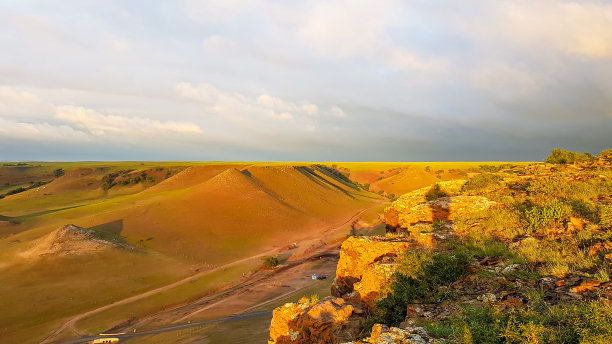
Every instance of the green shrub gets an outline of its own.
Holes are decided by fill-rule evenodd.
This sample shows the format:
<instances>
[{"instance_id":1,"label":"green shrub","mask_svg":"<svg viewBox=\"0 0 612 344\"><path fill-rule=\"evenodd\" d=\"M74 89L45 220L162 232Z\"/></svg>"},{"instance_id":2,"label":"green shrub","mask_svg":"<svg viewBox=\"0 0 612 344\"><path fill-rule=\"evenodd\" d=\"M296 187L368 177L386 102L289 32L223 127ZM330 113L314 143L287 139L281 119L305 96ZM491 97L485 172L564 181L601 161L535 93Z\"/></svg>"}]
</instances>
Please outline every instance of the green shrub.
<instances>
[{"instance_id":1,"label":"green shrub","mask_svg":"<svg viewBox=\"0 0 612 344\"><path fill-rule=\"evenodd\" d=\"M395 326L404 320L407 312L407 305L416 301L432 301L431 298L436 296L436 291L438 286L450 284L467 272L468 256L460 253L453 254L447 253L430 254L426 253L408 253L403 257L407 257L402 263L410 262L421 265L416 267L411 267L406 271L407 266L400 267L400 271L409 272L409 276L396 272L395 279L391 285L392 293L387 294L387 296L377 302L377 306L379 313L379 319L383 322Z\"/></svg>"},{"instance_id":2,"label":"green shrub","mask_svg":"<svg viewBox=\"0 0 612 344\"><path fill-rule=\"evenodd\" d=\"M279 262L277 257L275 256L268 256L264 258L264 266L267 267L272 268L278 266Z\"/></svg>"},{"instance_id":3,"label":"green shrub","mask_svg":"<svg viewBox=\"0 0 612 344\"><path fill-rule=\"evenodd\" d=\"M564 216L570 214L570 209L564 204L556 199L544 206L534 206L525 211L525 216L529 224L529 227L532 232L541 233L554 221L558 220Z\"/></svg>"},{"instance_id":4,"label":"green shrub","mask_svg":"<svg viewBox=\"0 0 612 344\"><path fill-rule=\"evenodd\" d=\"M597 222L599 217L599 213L597 205L591 201L587 201L579 199L569 199L568 201L571 206L574 213L579 217L587 219L593 222Z\"/></svg>"},{"instance_id":5,"label":"green shrub","mask_svg":"<svg viewBox=\"0 0 612 344\"><path fill-rule=\"evenodd\" d=\"M569 185L567 181L564 177L560 176L555 176L548 178L539 178L534 180L530 182L528 186L526 190L532 194L540 195L555 196L560 196L565 194L570 189Z\"/></svg>"},{"instance_id":6,"label":"green shrub","mask_svg":"<svg viewBox=\"0 0 612 344\"><path fill-rule=\"evenodd\" d=\"M429 190L425 196L427 200L428 201L432 201L441 197L444 197L448 195L443 191L441 189L439 184L434 184Z\"/></svg>"},{"instance_id":7,"label":"green shrub","mask_svg":"<svg viewBox=\"0 0 612 344\"><path fill-rule=\"evenodd\" d=\"M480 190L499 185L503 179L502 177L497 175L491 174L481 174L473 177L467 183L463 185L462 190L465 191Z\"/></svg>"},{"instance_id":8,"label":"green shrub","mask_svg":"<svg viewBox=\"0 0 612 344\"><path fill-rule=\"evenodd\" d=\"M455 343L508 343L525 344L532 343L577 344L588 343L603 344L612 342L612 308L604 303L597 301L575 306L562 305L548 306L536 300L523 309L503 313L489 306L465 308L460 316L455 316L452 320Z\"/></svg>"},{"instance_id":9,"label":"green shrub","mask_svg":"<svg viewBox=\"0 0 612 344\"><path fill-rule=\"evenodd\" d=\"M593 156L589 153L582 153L572 152L567 150L563 150L558 148L552 150L550 155L545 159L545 162L555 164L569 164L577 162L593 161Z\"/></svg>"}]
</instances>

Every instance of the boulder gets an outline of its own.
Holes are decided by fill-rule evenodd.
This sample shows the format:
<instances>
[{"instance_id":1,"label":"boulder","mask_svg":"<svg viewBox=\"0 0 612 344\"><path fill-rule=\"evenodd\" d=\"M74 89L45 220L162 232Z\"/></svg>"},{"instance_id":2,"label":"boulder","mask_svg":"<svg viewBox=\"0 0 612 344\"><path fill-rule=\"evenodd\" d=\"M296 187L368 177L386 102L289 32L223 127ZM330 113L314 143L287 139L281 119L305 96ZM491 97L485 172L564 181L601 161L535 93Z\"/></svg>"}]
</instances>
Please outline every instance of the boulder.
<instances>
[{"instance_id":1,"label":"boulder","mask_svg":"<svg viewBox=\"0 0 612 344\"><path fill-rule=\"evenodd\" d=\"M332 295L340 297L355 292L354 283L362 281L365 270L372 270L366 273L367 279L360 284L359 289L360 294L364 296L368 295L367 299L375 298L375 287L379 287L390 283L393 268L389 266L377 266L380 264L391 264L396 256L406 251L411 245L409 238L386 236L388 237L351 237L344 242L342 246L336 272L336 278L332 287ZM353 300L353 295L347 297Z\"/></svg>"},{"instance_id":2,"label":"boulder","mask_svg":"<svg viewBox=\"0 0 612 344\"><path fill-rule=\"evenodd\" d=\"M356 342L351 342L350 344L413 344L440 343L437 339L432 339L424 329L420 327L405 327L407 328L390 327L390 328L385 325L379 324L375 324L372 328L371 336L360 341Z\"/></svg>"},{"instance_id":3,"label":"boulder","mask_svg":"<svg viewBox=\"0 0 612 344\"><path fill-rule=\"evenodd\" d=\"M401 196L388 207L384 211L384 218L385 222L389 228L395 228L402 227L400 221L400 214L405 214L411 211L417 212L416 217L422 217L427 218L431 214L424 206L418 207L416 206L427 203L427 195L434 187L438 188L438 192L448 195L453 195L459 193L466 180L451 180L449 181L442 181L430 186L412 191Z\"/></svg>"},{"instance_id":4,"label":"boulder","mask_svg":"<svg viewBox=\"0 0 612 344\"><path fill-rule=\"evenodd\" d=\"M393 263L376 263L364 270L361 280L353 285L354 292L353 297L351 300L361 305L368 310L374 310L376 305L376 301L379 297L383 297L390 291L389 287L393 278L393 275L396 270L397 264Z\"/></svg>"},{"instance_id":5,"label":"boulder","mask_svg":"<svg viewBox=\"0 0 612 344\"><path fill-rule=\"evenodd\" d=\"M296 303L289 303L275 309L271 323L269 344L276 343L280 344L287 343L304 344L309 343L339 343L354 340L361 330L360 325L364 313L359 306L346 302L343 298L327 297L317 303L313 303L306 299Z\"/></svg>"},{"instance_id":6,"label":"boulder","mask_svg":"<svg viewBox=\"0 0 612 344\"><path fill-rule=\"evenodd\" d=\"M420 223L431 223L437 221L451 221L469 214L485 210L496 203L482 196L467 196L463 195L451 196L453 188L440 182L440 188L447 196L442 197L429 201L427 199L428 188L416 190L401 197L384 210L384 219L387 226L392 232L394 228L408 228L413 225ZM456 183L449 185L455 187L461 182L461 185L466 181L452 181Z\"/></svg>"}]
</instances>

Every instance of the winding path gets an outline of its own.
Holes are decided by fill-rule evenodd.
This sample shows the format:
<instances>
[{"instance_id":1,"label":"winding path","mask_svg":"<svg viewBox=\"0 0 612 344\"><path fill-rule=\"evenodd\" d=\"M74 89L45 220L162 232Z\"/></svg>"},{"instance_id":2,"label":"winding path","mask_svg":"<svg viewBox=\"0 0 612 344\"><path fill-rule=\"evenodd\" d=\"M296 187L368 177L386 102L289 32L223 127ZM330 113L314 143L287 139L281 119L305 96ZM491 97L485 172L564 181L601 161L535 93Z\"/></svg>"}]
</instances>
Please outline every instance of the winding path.
<instances>
[{"instance_id":1,"label":"winding path","mask_svg":"<svg viewBox=\"0 0 612 344\"><path fill-rule=\"evenodd\" d=\"M275 248L270 250L251 256L222 265L209 270L203 271L172 283L120 300L114 302L88 311L74 316L67 321L39 344L45 344L50 343L61 333L68 330L76 334L79 334L75 326L78 321L93 315L107 310L117 306L123 305L146 298L184 284L199 278L226 268L268 255L276 253L279 249ZM363 209L356 213L347 220L339 224L331 225L321 230L320 233L332 231L340 228L350 223L367 211L379 206L383 202L377 202L373 206Z\"/></svg>"}]
</instances>

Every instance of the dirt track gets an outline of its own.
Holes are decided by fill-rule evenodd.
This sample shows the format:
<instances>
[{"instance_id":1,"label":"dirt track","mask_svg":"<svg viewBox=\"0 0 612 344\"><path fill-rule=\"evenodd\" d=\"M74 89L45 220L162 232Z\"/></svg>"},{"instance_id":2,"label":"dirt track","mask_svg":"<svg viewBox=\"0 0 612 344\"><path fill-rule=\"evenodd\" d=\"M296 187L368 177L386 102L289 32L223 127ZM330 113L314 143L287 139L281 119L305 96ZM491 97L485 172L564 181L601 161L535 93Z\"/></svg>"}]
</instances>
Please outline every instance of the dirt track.
<instances>
[{"instance_id":1,"label":"dirt track","mask_svg":"<svg viewBox=\"0 0 612 344\"><path fill-rule=\"evenodd\" d=\"M275 248L264 252L219 266L209 270L203 271L188 277L161 287L114 302L88 311L74 316L67 321L59 328L48 336L41 344L52 343L58 336L66 331L69 331L77 336L81 334L76 330L75 326L78 321L111 308L129 303L163 292L191 281L223 269L252 260L277 253L282 249ZM339 224L334 224L323 228L312 234L316 239L321 238L324 234L336 231L351 223L365 212L379 206L379 201L375 205L361 210ZM227 295L227 290L207 297L208 298L221 297L219 301L213 304L207 304L203 310L208 309L215 305L223 303ZM256 283L251 282L246 284L238 286L238 289L251 288L256 288ZM202 311L198 310L184 316L176 321L184 320L191 316L196 315ZM291 264L290 268L298 266L307 259L303 258ZM313 251L322 251L330 248L320 247L315 247ZM258 305L252 305L251 308ZM291 244L287 242L287 246Z\"/></svg>"}]
</instances>

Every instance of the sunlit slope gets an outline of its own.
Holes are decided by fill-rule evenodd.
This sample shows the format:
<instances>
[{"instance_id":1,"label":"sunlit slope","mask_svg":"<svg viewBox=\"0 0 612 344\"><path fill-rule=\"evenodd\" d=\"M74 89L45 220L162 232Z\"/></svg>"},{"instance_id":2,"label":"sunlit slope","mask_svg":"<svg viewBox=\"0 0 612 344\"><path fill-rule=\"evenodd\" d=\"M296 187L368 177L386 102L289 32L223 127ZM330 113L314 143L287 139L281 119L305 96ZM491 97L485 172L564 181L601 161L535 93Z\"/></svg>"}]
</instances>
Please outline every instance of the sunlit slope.
<instances>
[{"instance_id":1,"label":"sunlit slope","mask_svg":"<svg viewBox=\"0 0 612 344\"><path fill-rule=\"evenodd\" d=\"M169 256L192 262L215 264L253 253L307 237L312 232L370 204L377 196L358 189L347 181L343 181L328 171L309 167L280 166L274 167L253 167L242 170L232 167L214 171L204 168L190 168L139 194L122 197L95 204L40 216L36 222L50 229L65 223L74 223L82 227L95 227L103 229L109 226L127 240Z\"/></svg>"},{"instance_id":2,"label":"sunlit slope","mask_svg":"<svg viewBox=\"0 0 612 344\"><path fill-rule=\"evenodd\" d=\"M476 169L483 165L490 166L497 166L507 164L509 162L339 162L335 163L327 163L328 166L334 166L349 176L351 180L364 184L369 184L371 191L379 193L400 195L432 184L437 181L442 180L461 178L461 173L465 173L472 169ZM510 162L514 165L521 165L528 164L528 162Z\"/></svg>"},{"instance_id":3,"label":"sunlit slope","mask_svg":"<svg viewBox=\"0 0 612 344\"><path fill-rule=\"evenodd\" d=\"M13 254L10 258L3 254L1 260L5 265L0 267L0 333L5 343L38 343L49 333L58 327L66 317L167 284L189 273L188 267L179 261L151 252L110 247L80 255L66 255L56 254L37 257L30 255L20 256L19 251L28 253L37 249L28 242L10 250ZM40 241L34 241L35 246Z\"/></svg>"},{"instance_id":4,"label":"sunlit slope","mask_svg":"<svg viewBox=\"0 0 612 344\"><path fill-rule=\"evenodd\" d=\"M48 166L18 167L4 167L0 169L4 173L0 178L0 182L7 183L14 186L7 187L6 191L18 187L15 183L21 181L24 177L19 177L20 169L31 182L47 182L47 184L41 185L13 195L8 195L0 200L0 214L7 216L16 217L60 209L67 207L86 204L96 201L140 192L185 168L180 166L164 168L160 167L144 168L140 165L130 166L116 165L112 162L108 166L100 165L101 166L61 168L62 165ZM103 178L118 171L129 171L130 177L145 172L149 180L135 184L124 185L120 184L108 189L103 188ZM52 173L56 167L62 170L62 175L56 176ZM31 183L22 185L27 188Z\"/></svg>"},{"instance_id":5,"label":"sunlit slope","mask_svg":"<svg viewBox=\"0 0 612 344\"><path fill-rule=\"evenodd\" d=\"M391 194L399 195L430 185L438 180L435 175L426 171L421 167L411 166L401 170L402 171L396 174L378 181L374 185L374 190L384 190L386 193Z\"/></svg>"},{"instance_id":6,"label":"sunlit slope","mask_svg":"<svg viewBox=\"0 0 612 344\"><path fill-rule=\"evenodd\" d=\"M190 167L143 191L133 194L100 199L82 206L36 215L13 227L20 230L0 241L0 293L6 296L0 303L0 323L10 324L0 330L2 337L21 342L28 338L37 343L70 316L171 282L203 269L251 256L306 238L316 237L320 231L347 219L361 209L372 206L379 196L361 190L328 168L313 166L262 166L234 164ZM126 247L109 247L80 255L60 255L47 244L59 228L68 223L98 231L101 235L125 243ZM82 187L93 192L100 190L100 175L83 168L66 174L48 185L51 191L68 195ZM25 201L34 196L25 194L20 196Z\"/></svg>"}]
</instances>

